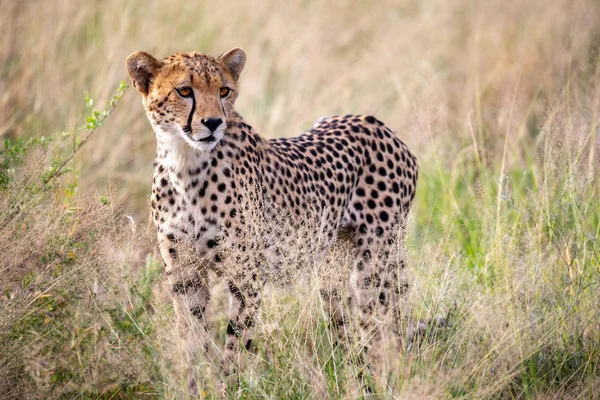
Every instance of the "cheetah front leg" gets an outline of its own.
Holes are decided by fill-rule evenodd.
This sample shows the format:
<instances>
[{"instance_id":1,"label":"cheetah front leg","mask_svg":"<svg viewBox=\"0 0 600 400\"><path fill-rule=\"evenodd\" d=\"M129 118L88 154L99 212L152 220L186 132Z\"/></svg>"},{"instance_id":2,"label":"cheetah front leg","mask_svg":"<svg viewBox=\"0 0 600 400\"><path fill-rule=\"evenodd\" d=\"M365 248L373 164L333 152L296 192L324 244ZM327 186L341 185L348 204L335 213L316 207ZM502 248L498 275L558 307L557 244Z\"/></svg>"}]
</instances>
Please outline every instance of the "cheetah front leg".
<instances>
[{"instance_id":1,"label":"cheetah front leg","mask_svg":"<svg viewBox=\"0 0 600 400\"><path fill-rule=\"evenodd\" d=\"M183 340L184 351L187 363L187 385L190 396L195 397L199 394L198 383L194 369L194 365L198 363L199 359L207 350L208 341L207 326L205 311L211 296L207 268L199 268L194 252L184 246L179 245L172 235L164 235L159 233L159 246L165 265L165 272L168 278L168 285L173 302L176 320L177 328Z\"/></svg>"},{"instance_id":2,"label":"cheetah front leg","mask_svg":"<svg viewBox=\"0 0 600 400\"><path fill-rule=\"evenodd\" d=\"M230 317L227 328L227 332L222 369L226 379L235 373L241 362L241 350L251 350L257 314L262 298L262 288L263 286L259 268L254 269L250 269L235 273L227 282L227 287L229 294L231 307L230 312Z\"/></svg>"}]
</instances>

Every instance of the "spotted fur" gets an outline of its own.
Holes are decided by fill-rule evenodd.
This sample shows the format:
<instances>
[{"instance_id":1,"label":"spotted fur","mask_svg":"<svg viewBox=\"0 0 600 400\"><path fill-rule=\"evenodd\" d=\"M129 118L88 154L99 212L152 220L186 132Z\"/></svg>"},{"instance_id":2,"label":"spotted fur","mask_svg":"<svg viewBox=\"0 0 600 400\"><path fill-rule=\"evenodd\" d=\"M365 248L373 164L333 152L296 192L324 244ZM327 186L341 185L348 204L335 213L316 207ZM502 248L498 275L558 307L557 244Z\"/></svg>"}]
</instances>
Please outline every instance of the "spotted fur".
<instances>
[{"instance_id":1,"label":"spotted fur","mask_svg":"<svg viewBox=\"0 0 600 400\"><path fill-rule=\"evenodd\" d=\"M376 322L393 313L401 290L397 273L403 268L403 259L393 261L385 249L396 242L400 228L414 198L418 174L416 158L393 132L373 116L348 115L320 119L309 132L296 137L265 140L235 112L233 105L238 93L238 78L246 60L242 49L233 49L219 58L197 53L177 53L161 61L143 52L131 54L126 63L134 85L141 93L144 106L157 138L157 147L151 204L160 250L164 261L179 318L185 321L189 351L193 354L202 347L196 338L195 329L205 329L205 310L211 295L208 271L216 271L226 282L232 304L224 355L223 370L226 375L234 370L241 339L245 347L250 347L257 309L260 305L264 271L259 251L264 232L247 223L248 214L266 223L284 219L290 226L300 226L305 221L319 219L331 238L344 230L356 254L351 281L354 299L357 305L360 329L366 352L378 339ZM323 293L338 324L346 322L336 313L341 299L335 291ZM229 254L235 254L238 270L223 271L220 267ZM192 97L181 97L186 88L192 88ZM209 120L220 122L217 127L206 125ZM199 261L188 269L189 259ZM229 89L228 95L222 98L223 88ZM256 240L248 245L248 236Z\"/></svg>"}]
</instances>

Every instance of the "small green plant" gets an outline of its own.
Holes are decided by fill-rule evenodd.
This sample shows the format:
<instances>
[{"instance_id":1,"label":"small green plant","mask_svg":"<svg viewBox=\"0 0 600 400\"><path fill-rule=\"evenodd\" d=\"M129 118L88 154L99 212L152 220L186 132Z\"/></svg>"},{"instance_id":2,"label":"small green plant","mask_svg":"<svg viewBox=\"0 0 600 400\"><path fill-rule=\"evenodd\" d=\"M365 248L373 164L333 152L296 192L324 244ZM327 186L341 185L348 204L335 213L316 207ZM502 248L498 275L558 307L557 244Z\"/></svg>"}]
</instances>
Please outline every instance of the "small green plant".
<instances>
[{"instance_id":1,"label":"small green plant","mask_svg":"<svg viewBox=\"0 0 600 400\"><path fill-rule=\"evenodd\" d=\"M42 136L23 140L21 137L13 141L9 140L4 140L4 147L2 151L0 151L0 191L6 191L10 183L18 168L22 167L28 152L31 148L39 145L46 146L53 140Z\"/></svg>"},{"instance_id":2,"label":"small green plant","mask_svg":"<svg viewBox=\"0 0 600 400\"><path fill-rule=\"evenodd\" d=\"M52 155L50 164L40 175L38 184L32 186L29 190L38 191L44 189L53 179L70 171L66 167L97 129L101 127L120 101L128 86L123 80L116 93L107 103L107 108L100 111L93 108L94 101L86 91L85 96L86 109L88 113L85 125L73 131L67 131L51 136L34 137L27 140L20 138L13 141L9 140L4 140L4 147L0 154L0 191L7 191L10 184L19 173L29 153L37 149L47 150L51 144L56 145L51 149ZM63 156L60 147L69 138L73 138L73 146ZM82 132L86 133L82 137L78 134Z\"/></svg>"},{"instance_id":3,"label":"small green plant","mask_svg":"<svg viewBox=\"0 0 600 400\"><path fill-rule=\"evenodd\" d=\"M93 108L93 100L86 91L85 96L86 107L88 111L87 122L85 127L79 129L88 132L82 137L75 135L74 145L71 151L65 158L53 160L51 166L42 174L41 179L44 186L48 185L53 179L66 172L65 168L78 152L86 143L99 127L101 127L120 101L128 86L125 81L121 81L120 85L115 95L111 99L107 101L107 109L100 111Z\"/></svg>"}]
</instances>

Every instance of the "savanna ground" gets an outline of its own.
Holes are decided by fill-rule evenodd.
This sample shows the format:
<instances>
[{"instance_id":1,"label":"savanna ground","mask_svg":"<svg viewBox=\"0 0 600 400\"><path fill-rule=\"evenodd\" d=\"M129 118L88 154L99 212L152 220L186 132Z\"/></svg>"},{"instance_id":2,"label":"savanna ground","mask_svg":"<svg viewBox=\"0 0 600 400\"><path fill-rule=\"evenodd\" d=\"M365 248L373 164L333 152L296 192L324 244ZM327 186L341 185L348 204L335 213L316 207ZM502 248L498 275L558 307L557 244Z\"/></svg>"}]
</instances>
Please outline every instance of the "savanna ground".
<instances>
[{"instance_id":1,"label":"savanna ground","mask_svg":"<svg viewBox=\"0 0 600 400\"><path fill-rule=\"evenodd\" d=\"M184 398L181 350L173 330L173 312L164 289L148 205L155 141L136 92L118 85L127 78L123 62L130 52L143 49L159 56L190 49L217 55L233 47L243 47L249 55L236 108L265 137L292 136L309 128L319 116L369 112L393 127L419 158L421 174L407 234L408 277L411 289L403 301L407 320L413 323L450 314L448 327L427 329L420 341L405 340L388 352L391 375L379 394L391 398L600 398L600 133L597 125L600 108L600 4L593 0L472 1L456 0L357 2L271 1L230 4L188 1L0 1L0 136L5 140L0 163L0 398ZM284 289L269 289L259 320L256 352L240 377L241 389L228 395L250 398L351 398L357 396L356 369L349 356L336 348L316 287L326 272L314 261L305 263L309 279ZM206 361L205 395L218 395L219 385L210 359ZM226 316L218 310L213 321L215 344L223 346ZM335 273L344 273L348 263L340 254Z\"/></svg>"}]
</instances>

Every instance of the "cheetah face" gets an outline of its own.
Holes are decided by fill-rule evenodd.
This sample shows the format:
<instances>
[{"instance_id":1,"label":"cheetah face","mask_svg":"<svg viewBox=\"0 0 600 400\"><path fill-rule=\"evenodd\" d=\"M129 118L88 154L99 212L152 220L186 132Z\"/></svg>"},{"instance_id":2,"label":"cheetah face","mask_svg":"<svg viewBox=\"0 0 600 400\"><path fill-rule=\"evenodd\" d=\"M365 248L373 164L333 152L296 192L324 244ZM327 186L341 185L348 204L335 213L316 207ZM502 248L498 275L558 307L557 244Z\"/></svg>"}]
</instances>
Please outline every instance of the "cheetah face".
<instances>
[{"instance_id":1,"label":"cheetah face","mask_svg":"<svg viewBox=\"0 0 600 400\"><path fill-rule=\"evenodd\" d=\"M246 57L243 49L235 48L217 58L199 53L177 53L161 61L144 52L134 52L126 60L128 72L134 86L142 95L142 101L159 143L169 146L186 146L203 151L211 151L225 135L228 118L232 115L234 102L237 96L237 81L245 63Z\"/></svg>"}]
</instances>

